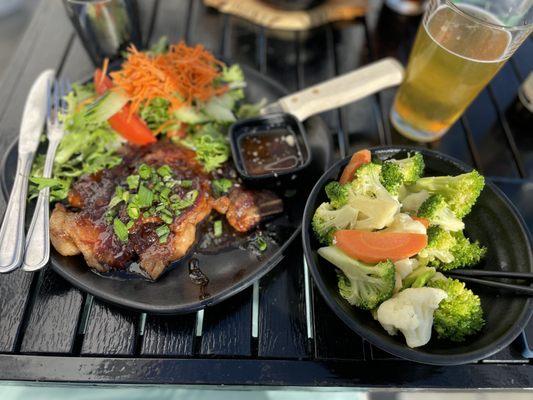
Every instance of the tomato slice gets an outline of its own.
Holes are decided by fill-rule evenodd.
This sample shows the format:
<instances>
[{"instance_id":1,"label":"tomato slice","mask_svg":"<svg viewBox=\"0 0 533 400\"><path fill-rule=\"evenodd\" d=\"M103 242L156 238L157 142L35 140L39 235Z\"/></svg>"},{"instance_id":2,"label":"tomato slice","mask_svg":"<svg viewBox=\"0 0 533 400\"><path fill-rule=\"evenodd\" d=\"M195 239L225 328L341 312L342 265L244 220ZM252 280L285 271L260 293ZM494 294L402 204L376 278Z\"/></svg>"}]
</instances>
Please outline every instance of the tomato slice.
<instances>
[{"instance_id":1,"label":"tomato slice","mask_svg":"<svg viewBox=\"0 0 533 400\"><path fill-rule=\"evenodd\" d=\"M366 164L371 162L371 154L369 150L365 149L354 153L349 162L344 169L339 181L340 184L345 184L353 180L355 172L361 165Z\"/></svg>"},{"instance_id":2,"label":"tomato slice","mask_svg":"<svg viewBox=\"0 0 533 400\"><path fill-rule=\"evenodd\" d=\"M139 145L145 145L157 142L156 138L145 122L140 119L137 115L131 113L129 104L126 104L120 111L111 117L108 121L111 127L127 140L132 143ZM101 95L113 87L112 81L100 69L96 69L94 75L94 82L96 92Z\"/></svg>"},{"instance_id":3,"label":"tomato slice","mask_svg":"<svg viewBox=\"0 0 533 400\"><path fill-rule=\"evenodd\" d=\"M427 235L412 233L386 232L373 232L357 230L338 230L334 236L334 242L337 247L352 258L368 263L377 263L388 259L395 261L410 257L415 255L427 245Z\"/></svg>"}]
</instances>

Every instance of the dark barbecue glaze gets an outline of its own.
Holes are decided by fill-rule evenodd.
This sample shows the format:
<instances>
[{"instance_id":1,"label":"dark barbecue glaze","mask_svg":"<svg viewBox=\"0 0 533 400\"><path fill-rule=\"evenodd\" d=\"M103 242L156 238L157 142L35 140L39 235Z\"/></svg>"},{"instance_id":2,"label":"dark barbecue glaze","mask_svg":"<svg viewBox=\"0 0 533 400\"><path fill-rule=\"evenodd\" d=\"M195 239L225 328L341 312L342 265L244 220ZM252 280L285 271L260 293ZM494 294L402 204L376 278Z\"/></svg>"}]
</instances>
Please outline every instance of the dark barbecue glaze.
<instances>
[{"instance_id":1,"label":"dark barbecue glaze","mask_svg":"<svg viewBox=\"0 0 533 400\"><path fill-rule=\"evenodd\" d=\"M138 262L141 268L153 279L158 278L168 264L184 256L196 241L196 227L214 210L225 215L230 225L239 232L247 232L254 228L261 220L260 209L254 200L257 196L251 191L242 188L238 185L234 186L229 195L214 199L211 193L210 175L205 173L201 165L196 160L194 151L165 141L141 148L125 146L120 150L124 162L113 168L104 170L95 174L83 176L72 185L68 198L68 206L58 204L51 215L51 237L54 247L63 255L83 254L89 266L103 273L111 269L124 269L133 262ZM189 191L197 190L199 194L193 205L181 211L170 225L171 232L166 243L160 243L156 230L163 222L157 217L139 217L130 229L127 243L120 241L115 234L113 227L106 218L109 203L118 185L124 185L127 177L134 172L142 162L156 168L165 165L171 166L175 179L192 180L192 186L184 188L176 184L171 192L182 197ZM126 205L122 202L118 207L118 219L127 220ZM268 197L276 197L273 193Z\"/></svg>"}]
</instances>

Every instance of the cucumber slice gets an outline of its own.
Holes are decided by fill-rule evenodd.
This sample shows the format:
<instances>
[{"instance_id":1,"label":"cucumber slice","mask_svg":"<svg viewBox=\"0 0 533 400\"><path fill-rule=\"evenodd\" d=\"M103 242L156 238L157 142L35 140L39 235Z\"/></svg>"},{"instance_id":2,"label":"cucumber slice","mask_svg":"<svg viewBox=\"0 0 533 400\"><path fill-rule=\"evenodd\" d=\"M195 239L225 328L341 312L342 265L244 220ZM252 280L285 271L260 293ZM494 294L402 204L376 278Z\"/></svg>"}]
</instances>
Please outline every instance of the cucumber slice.
<instances>
[{"instance_id":1,"label":"cucumber slice","mask_svg":"<svg viewBox=\"0 0 533 400\"><path fill-rule=\"evenodd\" d=\"M188 124L196 124L205 122L209 119L206 116L190 107L183 106L174 111L175 118L181 122Z\"/></svg>"},{"instance_id":2,"label":"cucumber slice","mask_svg":"<svg viewBox=\"0 0 533 400\"><path fill-rule=\"evenodd\" d=\"M119 92L110 90L87 106L84 116L92 123L101 123L106 121L122 109L129 101L128 97Z\"/></svg>"}]
</instances>

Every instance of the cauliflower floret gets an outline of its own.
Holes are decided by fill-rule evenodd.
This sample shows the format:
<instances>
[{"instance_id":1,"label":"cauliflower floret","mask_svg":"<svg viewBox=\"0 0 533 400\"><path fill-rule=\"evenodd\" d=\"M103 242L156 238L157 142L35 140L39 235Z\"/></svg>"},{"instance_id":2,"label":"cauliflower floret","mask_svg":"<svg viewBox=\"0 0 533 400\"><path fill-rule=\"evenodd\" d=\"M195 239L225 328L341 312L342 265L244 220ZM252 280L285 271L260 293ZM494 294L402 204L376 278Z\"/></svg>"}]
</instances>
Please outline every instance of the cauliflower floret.
<instances>
[{"instance_id":1,"label":"cauliflower floret","mask_svg":"<svg viewBox=\"0 0 533 400\"><path fill-rule=\"evenodd\" d=\"M421 190L420 192L411 193L407 192L403 193L405 197L399 197L402 205L402 211L412 212L416 213L420 207L430 196L429 192L425 190Z\"/></svg>"},{"instance_id":2,"label":"cauliflower floret","mask_svg":"<svg viewBox=\"0 0 533 400\"><path fill-rule=\"evenodd\" d=\"M421 288L409 288L402 291L382 303L377 310L377 319L386 331L391 335L395 335L399 329L403 334L406 340L407 345L412 348L422 346L428 343L431 337L433 321L433 314L438 307L440 302L448 297L444 290L425 287Z\"/></svg>"},{"instance_id":3,"label":"cauliflower floret","mask_svg":"<svg viewBox=\"0 0 533 400\"><path fill-rule=\"evenodd\" d=\"M395 267L397 271L403 280L406 277L414 270L419 266L419 261L415 258L408 258L400 260L394 262Z\"/></svg>"},{"instance_id":4,"label":"cauliflower floret","mask_svg":"<svg viewBox=\"0 0 533 400\"><path fill-rule=\"evenodd\" d=\"M426 234L426 229L424 225L420 222L413 219L407 214L403 213L398 213L400 214L395 215L393 220L391 224L387 228L382 231L385 232L392 232L409 233Z\"/></svg>"}]
</instances>

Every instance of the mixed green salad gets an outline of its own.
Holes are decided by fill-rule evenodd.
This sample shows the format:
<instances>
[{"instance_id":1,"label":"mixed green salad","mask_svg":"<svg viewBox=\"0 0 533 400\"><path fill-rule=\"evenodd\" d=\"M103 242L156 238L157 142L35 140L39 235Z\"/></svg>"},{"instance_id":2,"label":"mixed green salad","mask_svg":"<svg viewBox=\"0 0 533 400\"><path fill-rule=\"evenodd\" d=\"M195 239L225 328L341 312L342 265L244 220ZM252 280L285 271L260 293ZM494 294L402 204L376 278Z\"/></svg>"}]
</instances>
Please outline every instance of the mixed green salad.
<instances>
[{"instance_id":1,"label":"mixed green salad","mask_svg":"<svg viewBox=\"0 0 533 400\"><path fill-rule=\"evenodd\" d=\"M44 155L37 156L32 173L30 191L30 197L35 197L42 188L50 187L52 203L66 199L71 185L76 178L118 165L122 160L120 149L125 144L132 146L144 146L160 140L169 140L195 150L197 159L208 173L214 171L229 160L230 148L226 135L228 126L238 119L249 117L257 114L261 104L250 104L243 102L245 82L244 75L239 65L226 66L200 45L191 47L181 43L170 46L164 37L150 50L143 52L130 48L120 69L113 72L107 71L107 64L96 70L92 81L85 84L74 84L65 99L67 106L61 117L67 132L58 149L55 160L52 178L42 178Z\"/></svg>"},{"instance_id":2,"label":"mixed green salad","mask_svg":"<svg viewBox=\"0 0 533 400\"><path fill-rule=\"evenodd\" d=\"M312 223L317 238L323 246L317 253L338 268L338 287L341 296L353 306L370 312L390 335L402 332L409 347L420 347L430 342L432 331L441 339L459 342L479 332L485 323L480 298L459 281L441 273L457 268L475 266L484 256L487 249L465 235L463 218L471 211L484 186L484 178L476 170L456 176L424 176L424 158L418 151L405 158L373 161L367 149L354 154L339 180L328 183L324 189L330 202L323 202L315 212Z\"/></svg>"}]
</instances>

